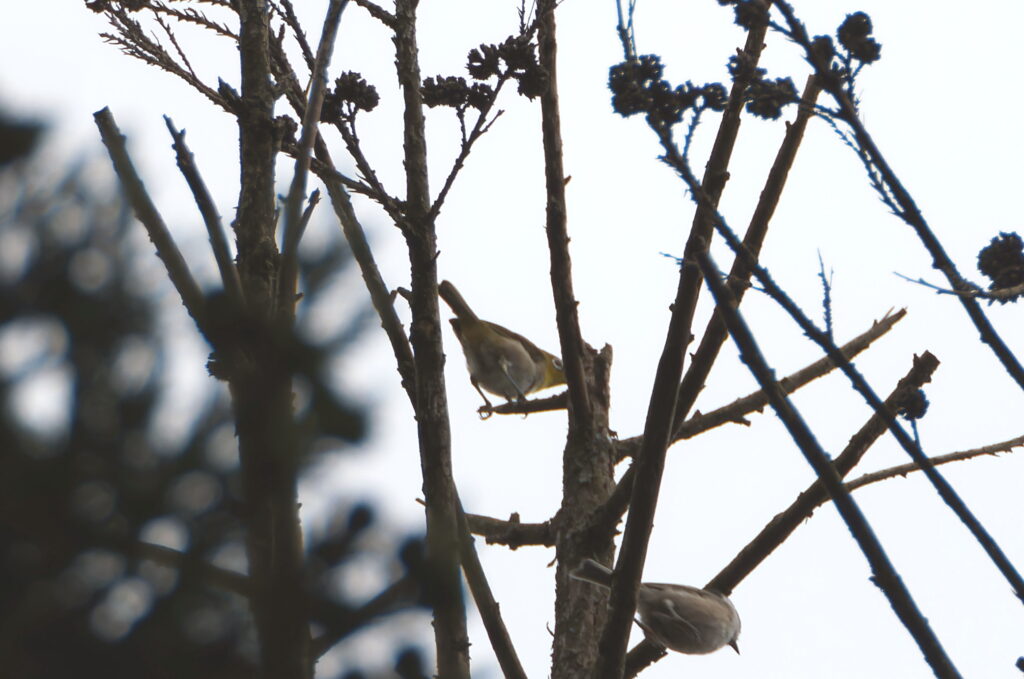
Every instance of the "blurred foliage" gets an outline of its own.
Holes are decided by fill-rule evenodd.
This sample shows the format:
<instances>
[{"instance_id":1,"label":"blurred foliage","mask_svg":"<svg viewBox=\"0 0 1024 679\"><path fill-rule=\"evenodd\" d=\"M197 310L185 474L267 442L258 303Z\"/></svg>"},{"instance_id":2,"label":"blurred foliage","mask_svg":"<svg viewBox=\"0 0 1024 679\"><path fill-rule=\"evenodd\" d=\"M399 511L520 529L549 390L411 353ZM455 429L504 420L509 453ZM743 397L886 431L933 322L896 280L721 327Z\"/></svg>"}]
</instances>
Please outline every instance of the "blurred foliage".
<instances>
[{"instance_id":1,"label":"blurred foliage","mask_svg":"<svg viewBox=\"0 0 1024 679\"><path fill-rule=\"evenodd\" d=\"M77 165L56 181L41 180L43 166L29 156L39 137L38 125L0 125L14 136L0 138L0 243L0 584L0 676L23 678L61 678L99 672L109 679L144 677L254 677L255 640L246 600L244 526L241 520L236 447L229 403L223 387L210 378L198 414L180 441L168 440L156 423L162 409L171 408L165 371L171 348L154 296L163 273L152 253L133 246L132 229L138 229L115 186L105 157ZM311 616L319 650L323 652L384 616L417 607L414 567L419 540L404 540L378 521L371 506L356 503L338 510L321 531L307 531ZM314 313L338 315L337 294L352 261L338 236L304 260L305 295L299 325L300 343L321 369L359 337L370 317L365 303L339 322L317 322ZM299 419L307 449L306 468L339 451L352 452L350 443L363 435L365 416L319 378L312 385L308 373L300 380ZM418 650L397 646L394 659L383 664L403 676L414 676Z\"/></svg>"}]
</instances>

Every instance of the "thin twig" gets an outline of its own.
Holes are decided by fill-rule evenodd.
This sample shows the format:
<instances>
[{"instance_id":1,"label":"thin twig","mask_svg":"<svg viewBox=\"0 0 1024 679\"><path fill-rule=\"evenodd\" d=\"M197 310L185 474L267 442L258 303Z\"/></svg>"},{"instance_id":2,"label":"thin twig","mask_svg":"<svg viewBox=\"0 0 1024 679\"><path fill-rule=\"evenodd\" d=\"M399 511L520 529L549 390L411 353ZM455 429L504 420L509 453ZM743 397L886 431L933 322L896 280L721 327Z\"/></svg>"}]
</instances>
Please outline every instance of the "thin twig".
<instances>
[{"instance_id":1,"label":"thin twig","mask_svg":"<svg viewBox=\"0 0 1024 679\"><path fill-rule=\"evenodd\" d=\"M238 35L224 24L218 23L210 19L204 14L193 8L187 8L183 10L179 10L160 2L150 2L149 7L155 15L165 14L180 22L192 24L202 27L220 36L237 41Z\"/></svg>"},{"instance_id":2,"label":"thin twig","mask_svg":"<svg viewBox=\"0 0 1024 679\"><path fill-rule=\"evenodd\" d=\"M185 140L185 131L176 129L170 117L164 116L165 122L174 142L174 147L178 166L189 186L204 221L225 292L235 309L242 309L244 305L244 296L237 270L230 251L226 234L214 201L195 163L194 157Z\"/></svg>"},{"instance_id":3,"label":"thin twig","mask_svg":"<svg viewBox=\"0 0 1024 679\"><path fill-rule=\"evenodd\" d=\"M844 487L836 470L799 413L779 387L752 334L737 310L731 293L716 274L717 270L709 254L705 251L694 254L718 306L723 312L723 317L746 365L769 396L773 408L831 496L840 514L871 566L873 582L884 592L900 620L912 635L936 675L945 678L960 677L958 672L911 596L861 511Z\"/></svg>"},{"instance_id":4,"label":"thin twig","mask_svg":"<svg viewBox=\"0 0 1024 679\"><path fill-rule=\"evenodd\" d=\"M380 272L361 223L356 215L349 195L333 173L319 175L324 182L333 208L348 244L358 265L372 302L391 345L403 387L412 405L416 407L416 367L410 343L404 327L395 309L393 298ZM333 171L333 163L326 145L319 139L315 150L320 161Z\"/></svg>"},{"instance_id":5,"label":"thin twig","mask_svg":"<svg viewBox=\"0 0 1024 679\"><path fill-rule=\"evenodd\" d=\"M823 308L823 316L826 335L830 341L834 341L833 326L832 299L831 295L832 287L832 271L826 276L823 258L819 249L818 255L819 261L819 278L822 284L823 294L822 304Z\"/></svg>"},{"instance_id":6,"label":"thin twig","mask_svg":"<svg viewBox=\"0 0 1024 679\"><path fill-rule=\"evenodd\" d=\"M1008 287L985 290L973 286L968 289L955 290L941 287L926 281L922 278L914 279L894 271L895 275L909 282L915 283L935 290L937 294L943 294L959 296L964 296L1002 302L1011 301L1024 294L1024 283Z\"/></svg>"},{"instance_id":7,"label":"thin twig","mask_svg":"<svg viewBox=\"0 0 1024 679\"><path fill-rule=\"evenodd\" d=\"M403 231L406 227L406 221L398 200L390 195L363 151L360 140L355 128L354 120L347 122L339 120L333 123L341 135L348 151L352 156L358 170L362 176L365 184L370 187L371 191L368 195L381 205L398 228Z\"/></svg>"},{"instance_id":8,"label":"thin twig","mask_svg":"<svg viewBox=\"0 0 1024 679\"><path fill-rule=\"evenodd\" d=\"M282 8L281 14L284 21L292 30L293 37L299 46L306 64L306 66L312 78L316 78L318 71L315 63L315 59L304 31L294 11L293 5L290 0L279 0Z\"/></svg>"},{"instance_id":9,"label":"thin twig","mask_svg":"<svg viewBox=\"0 0 1024 679\"><path fill-rule=\"evenodd\" d=\"M491 99L485 107L479 111L477 119L467 137L464 132L459 154L453 162L451 169L431 207L431 218L436 219L452 186L459 173L463 168L475 142L488 131L503 113L500 109L489 121L487 116L497 98L499 91L508 78L500 78L494 90Z\"/></svg>"},{"instance_id":10,"label":"thin twig","mask_svg":"<svg viewBox=\"0 0 1024 679\"><path fill-rule=\"evenodd\" d=\"M327 85L327 73L342 13L349 0L330 0L324 23L311 78L312 84L304 113L292 182L286 202L282 241L281 266L279 282L278 309L284 318L292 318L294 314L298 271L298 246L302 236L301 206L304 200L312 149L318 134L318 125L324 96Z\"/></svg>"},{"instance_id":11,"label":"thin twig","mask_svg":"<svg viewBox=\"0 0 1024 679\"><path fill-rule=\"evenodd\" d=\"M974 449L930 457L929 460L933 467L954 462L967 460L986 455L997 455L1001 453L1013 453L1013 448L1024 446L1024 435L1003 442ZM847 487L851 492L864 486L900 476L904 477L910 473L923 470L921 466L916 463L908 463L865 474L847 483Z\"/></svg>"},{"instance_id":12,"label":"thin twig","mask_svg":"<svg viewBox=\"0 0 1024 679\"><path fill-rule=\"evenodd\" d=\"M403 387L412 405L416 406L416 386L415 364L408 336L395 310L389 287L384 282L362 225L355 213L347 188L376 200L383 205L393 219L402 220L397 202L385 194L381 196L371 187L346 177L336 169L324 138L318 134L314 146L315 158L310 167L325 184L334 211L361 273L375 309L391 344ZM286 55L276 41L272 41L274 63L280 78L291 84L285 93L293 108L300 116L304 115L305 102Z\"/></svg>"},{"instance_id":13,"label":"thin twig","mask_svg":"<svg viewBox=\"0 0 1024 679\"><path fill-rule=\"evenodd\" d=\"M230 103L216 90L208 86L188 69L179 64L164 48L160 43L150 38L143 29L140 23L131 17L125 9L119 7L107 10L106 17L117 34L101 33L101 39L120 48L123 53L164 70L183 80L224 110L233 113Z\"/></svg>"},{"instance_id":14,"label":"thin twig","mask_svg":"<svg viewBox=\"0 0 1024 679\"><path fill-rule=\"evenodd\" d=\"M197 80L199 79L186 55L177 40L169 25L158 14L155 19L164 31L185 67L193 78Z\"/></svg>"}]
</instances>

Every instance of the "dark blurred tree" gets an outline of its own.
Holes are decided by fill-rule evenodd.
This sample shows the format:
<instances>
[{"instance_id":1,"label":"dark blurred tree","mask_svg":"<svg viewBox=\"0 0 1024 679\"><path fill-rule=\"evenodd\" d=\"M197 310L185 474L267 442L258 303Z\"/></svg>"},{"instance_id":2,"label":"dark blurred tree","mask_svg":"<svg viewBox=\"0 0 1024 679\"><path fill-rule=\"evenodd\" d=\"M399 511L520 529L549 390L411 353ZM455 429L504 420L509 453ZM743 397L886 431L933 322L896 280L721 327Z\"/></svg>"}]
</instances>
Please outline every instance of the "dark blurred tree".
<instances>
[{"instance_id":1,"label":"dark blurred tree","mask_svg":"<svg viewBox=\"0 0 1024 679\"><path fill-rule=\"evenodd\" d=\"M0 170L0 588L0 676L24 678L69 677L101 671L105 677L250 677L255 674L256 652L246 595L245 554L240 516L237 446L227 397L212 379L202 395L205 405L180 442L163 440L153 417L168 404L164 373L169 345L157 326L158 305L144 273L153 254L133 247L128 229L137 228L104 161L78 164L53 184L39 179L42 168L29 157L39 137L37 125L0 123L10 134L0 139L0 156L10 162ZM394 553L394 531L380 525L368 504L340 508L326 530L307 536L310 600L321 652L378 617L415 605L415 591L402 563L416 563L418 540L408 540ZM349 405L321 380L319 368L345 350L366 326L365 308L315 338L304 330L320 309L335 305L319 303L349 274L351 258L338 236L302 260L305 295L293 344L308 368L298 420L310 456L300 462L305 469L364 437L364 408ZM396 584L368 604L346 601L338 584L343 569L352 568L354 555L366 556Z\"/></svg>"}]
</instances>

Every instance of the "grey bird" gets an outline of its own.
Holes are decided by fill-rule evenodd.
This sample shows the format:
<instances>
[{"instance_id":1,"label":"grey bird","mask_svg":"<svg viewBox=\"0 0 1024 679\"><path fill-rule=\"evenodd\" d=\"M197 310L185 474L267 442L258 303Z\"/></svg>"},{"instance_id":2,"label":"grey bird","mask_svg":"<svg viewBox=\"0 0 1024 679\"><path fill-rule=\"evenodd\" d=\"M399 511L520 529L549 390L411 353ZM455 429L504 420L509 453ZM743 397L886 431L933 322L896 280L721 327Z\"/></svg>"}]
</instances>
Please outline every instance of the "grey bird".
<instances>
[{"instance_id":1,"label":"grey bird","mask_svg":"<svg viewBox=\"0 0 1024 679\"><path fill-rule=\"evenodd\" d=\"M709 654L729 644L739 654L737 641L741 625L738 613L730 600L721 593L684 585L656 583L641 583L638 593L637 610L640 618L638 623L650 639L671 650L686 654ZM570 573L571 577L610 589L612 570L592 559L586 559Z\"/></svg>"}]
</instances>

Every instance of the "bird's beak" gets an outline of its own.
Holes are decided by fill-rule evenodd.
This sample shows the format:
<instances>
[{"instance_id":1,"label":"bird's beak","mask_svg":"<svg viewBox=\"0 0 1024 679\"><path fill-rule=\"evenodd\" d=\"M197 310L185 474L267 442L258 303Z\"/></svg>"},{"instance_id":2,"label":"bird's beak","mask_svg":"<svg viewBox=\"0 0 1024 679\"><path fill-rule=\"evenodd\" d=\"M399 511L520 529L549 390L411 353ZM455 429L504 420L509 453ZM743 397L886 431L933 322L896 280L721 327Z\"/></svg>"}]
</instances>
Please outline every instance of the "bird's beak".
<instances>
[{"instance_id":1,"label":"bird's beak","mask_svg":"<svg viewBox=\"0 0 1024 679\"><path fill-rule=\"evenodd\" d=\"M731 646L737 654L740 654L737 641L735 640L729 642L729 646Z\"/></svg>"}]
</instances>

